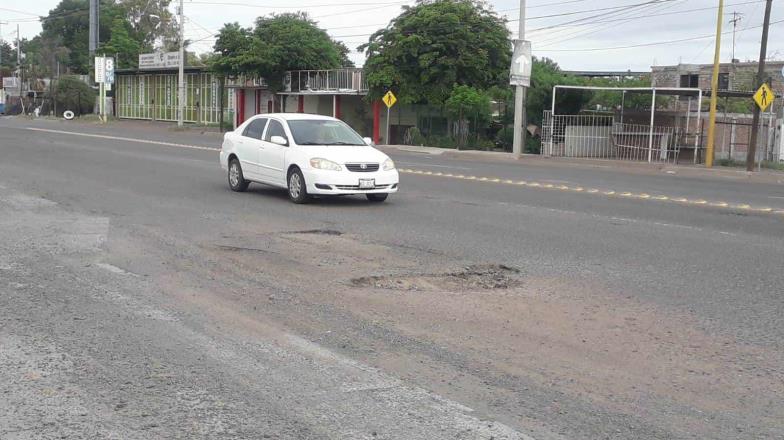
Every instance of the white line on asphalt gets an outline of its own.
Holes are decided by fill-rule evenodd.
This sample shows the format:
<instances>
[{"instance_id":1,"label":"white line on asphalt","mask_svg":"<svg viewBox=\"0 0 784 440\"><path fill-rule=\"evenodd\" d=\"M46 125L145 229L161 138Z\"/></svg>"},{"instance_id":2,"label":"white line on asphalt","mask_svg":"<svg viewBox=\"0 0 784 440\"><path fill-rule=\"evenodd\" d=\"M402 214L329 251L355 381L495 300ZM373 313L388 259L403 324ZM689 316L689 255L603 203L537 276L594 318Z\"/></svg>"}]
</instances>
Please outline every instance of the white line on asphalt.
<instances>
[{"instance_id":1,"label":"white line on asphalt","mask_svg":"<svg viewBox=\"0 0 784 440\"><path fill-rule=\"evenodd\" d=\"M52 133L61 134L67 134L77 136L123 141L166 146L178 148L211 151L220 151L220 148L208 147L204 147L192 145L150 140L139 139L97 134L80 133L67 131L47 129L28 127L26 127L27 130Z\"/></svg>"}]
</instances>

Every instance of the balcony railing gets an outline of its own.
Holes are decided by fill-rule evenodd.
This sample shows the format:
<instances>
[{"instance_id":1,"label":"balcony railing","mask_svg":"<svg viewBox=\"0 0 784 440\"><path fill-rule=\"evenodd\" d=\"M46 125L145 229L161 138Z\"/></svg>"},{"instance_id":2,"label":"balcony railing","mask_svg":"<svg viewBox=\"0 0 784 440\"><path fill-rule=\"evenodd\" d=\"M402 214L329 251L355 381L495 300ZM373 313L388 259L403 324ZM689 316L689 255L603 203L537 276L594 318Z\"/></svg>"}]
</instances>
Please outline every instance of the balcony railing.
<instances>
[{"instance_id":1,"label":"balcony railing","mask_svg":"<svg viewBox=\"0 0 784 440\"><path fill-rule=\"evenodd\" d=\"M368 92L368 85L361 69L351 68L353 69L319 70L306 70L290 71L285 74L284 87L285 92L296 93L312 93L363 94Z\"/></svg>"}]
</instances>

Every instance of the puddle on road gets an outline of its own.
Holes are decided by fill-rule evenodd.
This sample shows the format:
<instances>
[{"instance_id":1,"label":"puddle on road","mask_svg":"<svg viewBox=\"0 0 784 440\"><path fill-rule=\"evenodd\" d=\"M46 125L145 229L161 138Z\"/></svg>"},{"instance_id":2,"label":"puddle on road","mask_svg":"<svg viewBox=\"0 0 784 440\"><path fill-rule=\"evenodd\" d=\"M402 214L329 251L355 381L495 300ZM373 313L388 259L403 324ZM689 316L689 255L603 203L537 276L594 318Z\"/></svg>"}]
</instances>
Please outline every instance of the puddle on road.
<instances>
[{"instance_id":1,"label":"puddle on road","mask_svg":"<svg viewBox=\"0 0 784 440\"><path fill-rule=\"evenodd\" d=\"M377 276L369 276L352 279L351 284L355 287L369 287L383 289L411 291L446 291L455 292L460 291L505 289L517 287L523 283L518 269L499 264L472 265L460 271L435 274L420 274Z\"/></svg>"}]
</instances>

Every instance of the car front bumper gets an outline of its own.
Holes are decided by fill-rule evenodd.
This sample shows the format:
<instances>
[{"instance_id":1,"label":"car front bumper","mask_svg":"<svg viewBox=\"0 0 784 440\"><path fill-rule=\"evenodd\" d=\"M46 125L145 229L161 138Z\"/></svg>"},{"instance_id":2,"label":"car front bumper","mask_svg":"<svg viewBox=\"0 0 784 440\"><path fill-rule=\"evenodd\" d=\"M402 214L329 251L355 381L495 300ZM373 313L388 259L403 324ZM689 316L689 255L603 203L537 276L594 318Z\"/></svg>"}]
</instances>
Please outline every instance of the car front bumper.
<instances>
[{"instance_id":1,"label":"car front bumper","mask_svg":"<svg viewBox=\"0 0 784 440\"><path fill-rule=\"evenodd\" d=\"M352 172L347 170L337 171L330 171L314 169L310 169L303 172L307 186L308 193L312 195L340 195L363 194L382 194L397 193L399 185L399 175L397 170L370 172ZM375 179L375 188L371 189L359 189L359 183L360 179Z\"/></svg>"}]
</instances>

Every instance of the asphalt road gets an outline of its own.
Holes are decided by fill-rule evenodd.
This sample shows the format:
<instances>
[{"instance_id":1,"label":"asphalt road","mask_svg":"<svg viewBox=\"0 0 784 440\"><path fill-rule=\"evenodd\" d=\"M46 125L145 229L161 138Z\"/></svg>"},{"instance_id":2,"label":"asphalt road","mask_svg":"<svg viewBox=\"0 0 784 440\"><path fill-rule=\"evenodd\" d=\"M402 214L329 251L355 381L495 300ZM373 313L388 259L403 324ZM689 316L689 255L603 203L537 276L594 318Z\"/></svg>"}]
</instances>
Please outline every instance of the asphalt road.
<instances>
[{"instance_id":1,"label":"asphalt road","mask_svg":"<svg viewBox=\"0 0 784 440\"><path fill-rule=\"evenodd\" d=\"M632 438L784 438L784 268L784 185L780 180L648 170L557 162L513 163L470 156L434 156L389 149L400 168L432 172L402 175L402 191L379 206L357 198L326 199L302 207L288 202L284 191L254 185L244 195L230 192L217 162L217 135L171 131L152 124L125 123L108 126L0 118L0 396L0 438L60 437L303 438ZM724 208L619 195L625 192L728 203ZM586 189L579 191L503 183L507 179ZM499 183L453 178L443 174L497 178ZM766 213L733 205L771 209Z\"/></svg>"}]
</instances>

